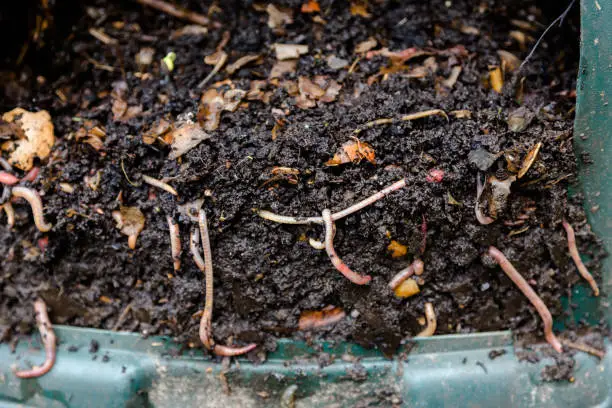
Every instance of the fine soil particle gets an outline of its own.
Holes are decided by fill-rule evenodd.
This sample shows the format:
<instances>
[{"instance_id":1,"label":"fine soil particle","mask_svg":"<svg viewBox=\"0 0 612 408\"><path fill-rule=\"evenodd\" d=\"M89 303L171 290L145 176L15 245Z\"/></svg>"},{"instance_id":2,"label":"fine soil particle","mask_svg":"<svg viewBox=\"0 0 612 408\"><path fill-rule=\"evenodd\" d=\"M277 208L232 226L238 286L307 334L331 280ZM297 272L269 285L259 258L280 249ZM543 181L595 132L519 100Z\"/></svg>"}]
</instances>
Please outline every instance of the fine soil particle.
<instances>
[{"instance_id":1,"label":"fine soil particle","mask_svg":"<svg viewBox=\"0 0 612 408\"><path fill-rule=\"evenodd\" d=\"M73 13L58 12L41 48L28 51L19 70L2 74L2 113L18 106L33 111L45 109L52 115L57 140L50 159L41 163L41 174L33 186L44 196L45 216L54 228L46 235L35 229L28 205L16 204L16 227L0 227L0 327L10 327L13 333L27 333L35 326L30 302L41 295L50 307L52 323L112 329L127 305L131 305L120 329L172 336L182 343L198 346L198 313L204 306L203 277L189 255L189 231L196 224L178 212L176 206L202 198L209 219L215 272L214 337L221 343L257 342L265 352L276 349L276 337L343 339L392 353L403 339L421 332L425 302L433 303L437 317L437 334L510 329L542 335L541 320L509 279L482 254L490 244L499 247L529 281L556 317L562 314L561 298L580 278L569 256L561 222L564 216L574 226L580 251L593 257L587 266L598 279L603 248L587 226L579 197L568 199L566 187L577 179L571 139L578 43L577 6L561 28L554 28L519 75L506 74L502 94L489 88L489 68L500 64L497 50L504 49L524 59L537 37L562 9L539 9L535 1L370 2L365 15L352 15L348 2L320 1L320 13L300 13L300 0L278 3L293 10L292 22L271 28L265 6L249 2L177 2L188 9L210 15L222 28L208 27L207 35L173 35L187 23L136 3L101 1L75 3ZM269 101L246 100L233 112L223 111L218 128L179 159L170 159L168 146L144 143L142 135L162 118L174 123L180 115L195 118L203 91L217 81L229 80L223 87L249 90L254 80L266 80L277 60L272 43L308 45L308 52L300 56L294 72L285 73L286 85L267 83ZM507 206L492 225L479 225L474 214L477 170L467 156L479 147L493 153L516 150L521 158L538 142L543 143L538 158L525 176L513 184ZM253 209L266 209L286 215L315 216L326 208L338 211L404 177L408 186L337 223L336 250L350 267L374 277L368 286L353 285L332 267L325 252L310 247L307 238L322 239L321 227L282 225L259 218ZM360 142L374 149L375 159L329 167L324 164L352 137L355 128L377 118L395 117L428 109L470 110L471 118L434 117L373 127L358 134ZM407 61L402 71L378 75L391 61L383 55L358 58L353 48L370 38L393 52L410 48L448 50ZM312 106L303 110L287 89L320 74L342 86L332 102L308 100ZM386 283L418 255L425 263L419 294L406 299L395 298ZM261 54L260 59L229 74L222 67L203 90L196 87L213 69L202 60L215 52L226 31L230 36L224 48L231 63L248 54ZM139 208L147 219L133 251L111 215L121 205ZM313 331L297 331L301 312L321 310L331 305L347 312L341 322ZM180 223L182 249L180 272L173 271L167 215ZM533 117L523 132L509 132L506 118L518 107L517 98ZM105 129L100 150L76 137L87 120ZM178 191L178 197L143 183L140 175L164 178ZM112 100L119 94L129 107L141 107L131 119L119 119ZM274 167L288 167L300 173L270 181ZM387 249L393 239L406 247L406 254L393 259ZM143 48L152 48L152 63L144 65L135 58ZM503 178L507 164L502 156L489 172ZM174 71L165 71L160 60L174 51ZM444 88L456 65L462 68L454 85ZM90 34L91 27L113 39L107 44ZM430 72L419 78L408 75L428 63ZM519 227L504 225L527 214L529 218ZM531 31L511 21L533 19ZM95 191L84 181L100 177Z\"/></svg>"}]
</instances>

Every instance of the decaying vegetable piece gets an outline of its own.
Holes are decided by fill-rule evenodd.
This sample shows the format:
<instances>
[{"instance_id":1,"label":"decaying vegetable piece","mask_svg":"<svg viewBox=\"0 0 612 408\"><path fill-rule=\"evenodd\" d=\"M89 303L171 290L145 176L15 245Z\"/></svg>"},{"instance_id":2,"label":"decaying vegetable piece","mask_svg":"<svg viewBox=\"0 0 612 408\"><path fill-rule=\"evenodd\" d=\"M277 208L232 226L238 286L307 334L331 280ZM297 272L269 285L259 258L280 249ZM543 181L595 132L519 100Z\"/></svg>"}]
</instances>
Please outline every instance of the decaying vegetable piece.
<instances>
[{"instance_id":1,"label":"decaying vegetable piece","mask_svg":"<svg viewBox=\"0 0 612 408\"><path fill-rule=\"evenodd\" d=\"M128 236L128 245L131 250L135 249L138 236L144 228L145 222L145 217L141 210L137 207L131 207L121 206L119 211L113 211L112 216L117 224L116 226L121 232L123 234Z\"/></svg>"},{"instance_id":2,"label":"decaying vegetable piece","mask_svg":"<svg viewBox=\"0 0 612 408\"><path fill-rule=\"evenodd\" d=\"M599 296L599 289L597 284L595 280L586 267L583 263L576 245L574 229L564 218L562 224L565 230L567 235L568 247L570 254L581 276L588 282L592 289L595 296Z\"/></svg>"},{"instance_id":3,"label":"decaying vegetable piece","mask_svg":"<svg viewBox=\"0 0 612 408\"><path fill-rule=\"evenodd\" d=\"M255 343L239 348L230 347L215 344L212 335L212 323L213 301L214 290L213 281L213 273L212 254L208 230L207 216L202 208L199 213L199 224L200 234L204 256L204 263L205 285L206 289L205 298L205 307L201 319L199 332L200 338L204 346L218 355L225 356L237 356L247 353L257 347ZM197 265L201 270L201 257L194 250L193 242L194 241L192 233L192 252Z\"/></svg>"},{"instance_id":4,"label":"decaying vegetable piece","mask_svg":"<svg viewBox=\"0 0 612 408\"><path fill-rule=\"evenodd\" d=\"M556 351L560 353L562 352L562 348L561 344L552 331L553 325L552 315L549 310L542 300L536 293L529 284L504 255L504 254L495 247L491 246L488 251L488 255L492 257L506 274L529 300L543 319L545 337L547 341Z\"/></svg>"},{"instance_id":5,"label":"decaying vegetable piece","mask_svg":"<svg viewBox=\"0 0 612 408\"><path fill-rule=\"evenodd\" d=\"M415 280L410 277L402 282L394 288L394 293L396 297L401 298L407 298L417 294L420 292L419 286Z\"/></svg>"},{"instance_id":6,"label":"decaying vegetable piece","mask_svg":"<svg viewBox=\"0 0 612 408\"><path fill-rule=\"evenodd\" d=\"M427 325L426 328L419 333L414 337L428 337L433 336L437 327L437 323L436 316L433 306L433 304L428 302L429 303L425 303L425 313Z\"/></svg>"},{"instance_id":7,"label":"decaying vegetable piece","mask_svg":"<svg viewBox=\"0 0 612 408\"><path fill-rule=\"evenodd\" d=\"M48 157L55 142L54 129L49 113L44 110L37 112L29 112L22 108L16 108L3 114L2 119L7 122L16 124L19 130L18 133L19 140L15 141L16 148L10 154L9 159L9 163L22 170L27 171L31 169L33 165L33 161L35 157L42 159Z\"/></svg>"},{"instance_id":8,"label":"decaying vegetable piece","mask_svg":"<svg viewBox=\"0 0 612 408\"><path fill-rule=\"evenodd\" d=\"M45 361L41 366L37 367L36 366L29 370L14 371L15 376L25 379L26 378L37 378L47 373L52 369L56 359L56 337L53 330L52 325L48 316L46 303L41 299L37 299L34 303L34 307L38 329L45 349Z\"/></svg>"}]
</instances>

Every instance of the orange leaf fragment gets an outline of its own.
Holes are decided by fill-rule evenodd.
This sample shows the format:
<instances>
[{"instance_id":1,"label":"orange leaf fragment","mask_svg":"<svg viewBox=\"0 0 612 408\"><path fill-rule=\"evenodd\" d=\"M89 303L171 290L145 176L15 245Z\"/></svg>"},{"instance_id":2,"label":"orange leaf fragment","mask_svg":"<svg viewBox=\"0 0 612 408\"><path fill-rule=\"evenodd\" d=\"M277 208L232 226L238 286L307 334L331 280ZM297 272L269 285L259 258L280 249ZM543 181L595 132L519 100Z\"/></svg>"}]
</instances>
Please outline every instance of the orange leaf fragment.
<instances>
[{"instance_id":1,"label":"orange leaf fragment","mask_svg":"<svg viewBox=\"0 0 612 408\"><path fill-rule=\"evenodd\" d=\"M319 328L336 323L343 319L346 315L342 308L332 307L317 311L304 311L300 316L298 324L298 330L306 330Z\"/></svg>"},{"instance_id":2,"label":"orange leaf fragment","mask_svg":"<svg viewBox=\"0 0 612 408\"><path fill-rule=\"evenodd\" d=\"M391 252L391 254L392 258L396 258L401 257L406 255L407 251L407 247L404 245L398 242L399 241L392 240L390 244L387 246L387 250Z\"/></svg>"},{"instance_id":3,"label":"orange leaf fragment","mask_svg":"<svg viewBox=\"0 0 612 408\"><path fill-rule=\"evenodd\" d=\"M328 166L335 166L351 162L354 163L358 163L364 159L372 164L376 164L375 157L375 152L373 148L370 144L359 141L356 137L352 140L344 143L331 159L324 164Z\"/></svg>"},{"instance_id":4,"label":"orange leaf fragment","mask_svg":"<svg viewBox=\"0 0 612 408\"><path fill-rule=\"evenodd\" d=\"M350 12L352 16L360 16L366 18L372 17L371 16L371 15L367 10L367 1L352 1L350 7Z\"/></svg>"},{"instance_id":5,"label":"orange leaf fragment","mask_svg":"<svg viewBox=\"0 0 612 408\"><path fill-rule=\"evenodd\" d=\"M319 12L320 10L320 6L317 0L308 0L302 4L301 11L303 13L312 13Z\"/></svg>"}]
</instances>

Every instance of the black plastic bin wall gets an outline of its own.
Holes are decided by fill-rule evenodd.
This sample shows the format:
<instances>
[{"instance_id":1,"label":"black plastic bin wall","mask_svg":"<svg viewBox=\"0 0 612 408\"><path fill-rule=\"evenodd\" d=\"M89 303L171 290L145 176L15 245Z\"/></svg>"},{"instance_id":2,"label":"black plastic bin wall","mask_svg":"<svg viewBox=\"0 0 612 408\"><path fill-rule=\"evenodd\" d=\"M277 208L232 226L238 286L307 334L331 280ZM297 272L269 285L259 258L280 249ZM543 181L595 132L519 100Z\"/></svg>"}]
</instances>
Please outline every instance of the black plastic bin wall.
<instances>
[{"instance_id":1,"label":"black plastic bin wall","mask_svg":"<svg viewBox=\"0 0 612 408\"><path fill-rule=\"evenodd\" d=\"M315 349L302 343L284 340L263 365L255 366L239 359L228 370L196 353L173 358L169 351L179 347L166 338L142 338L139 334L66 327L56 329L59 341L57 362L50 373L38 379L20 380L12 374L11 365L43 361L44 353L35 335L31 342L21 341L14 353L7 344L0 344L0 406L86 407L153 406L245 407L278 406L287 387L296 384L296 405L307 407L372 405L381 406L473 406L558 407L612 406L612 347L606 341L607 355L602 361L583 353L577 353L573 382L542 382L540 374L544 366L553 362L551 357L536 363L518 362L510 332L439 336L418 340L409 355L389 361L376 352L347 344L334 347L319 343L317 352L328 352L336 357L333 364L321 369L313 356ZM604 239L608 251L612 253L612 180L608 173L612 143L612 109L608 103L612 89L612 2L604 0L584 0L580 3L582 24L581 54L574 142L579 160L586 152L592 163L585 167L580 163L580 189L585 195L585 208L599 207L597 212L587 211L593 230ZM608 298L612 288L612 261L608 258L605 263L601 298L594 299L586 286L574 287L573 302L580 305L572 314L574 319L586 318L591 321L605 320L612 325L612 310ZM100 346L95 354L89 353L89 345L94 339ZM347 355L359 357L359 365L342 357ZM499 357L491 359L489 355L493 350Z\"/></svg>"}]
</instances>

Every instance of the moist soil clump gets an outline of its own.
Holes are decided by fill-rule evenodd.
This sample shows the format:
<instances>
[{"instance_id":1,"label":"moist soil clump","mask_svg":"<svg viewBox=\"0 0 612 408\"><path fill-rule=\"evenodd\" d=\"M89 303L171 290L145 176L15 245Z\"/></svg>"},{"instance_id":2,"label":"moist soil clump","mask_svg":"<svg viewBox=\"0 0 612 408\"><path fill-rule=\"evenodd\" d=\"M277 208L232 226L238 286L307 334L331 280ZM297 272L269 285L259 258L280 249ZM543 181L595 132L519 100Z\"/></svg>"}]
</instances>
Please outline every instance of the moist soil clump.
<instances>
[{"instance_id":1,"label":"moist soil clump","mask_svg":"<svg viewBox=\"0 0 612 408\"><path fill-rule=\"evenodd\" d=\"M204 279L189 253L189 232L197 223L178 207L201 199L210 223L215 281L213 333L219 343L257 343L260 351L273 351L278 337L348 341L394 353L401 342L424 329L424 303L433 303L437 319L436 334L477 332L506 329L542 336L541 320L530 304L500 269L482 254L493 244L511 260L558 319L563 313L561 300L581 279L568 254L563 217L574 226L580 251L592 257L587 266L598 280L603 247L588 227L579 196L569 199L566 188L577 179L572 133L578 53L578 7L543 42L520 72L499 50L510 52L521 62L544 29L563 10L538 8L534 1L335 2L319 0L319 11L309 12L298 0L269 4L246 2L178 2L187 9L207 15L212 22L205 29L134 2L77 2L71 13L48 12L54 19L43 36L46 44L31 43L18 66L2 72L2 113L19 106L30 111L46 110L51 115L57 140L49 157L38 162L40 176L28 185L41 193L46 220L54 225L47 234L36 229L29 206L15 202L16 226L0 226L0 327L14 334L27 333L35 326L30 302L40 295L49 306L52 323L173 336L182 343L199 348L198 317L204 303ZM309 245L309 238L323 240L323 228L318 225L281 225L258 217L258 209L294 216L319 216L324 208L339 211L402 178L408 186L336 223L335 250L353 270L373 276L368 286L353 285L332 266L326 253ZM540 152L526 174L512 183L505 205L482 195L484 212L497 220L481 225L474 214L478 176L504 181L517 175L528 152L541 142ZM420 293L401 300L386 286L392 277L418 257L424 262L424 273L417 278ZM144 226L132 251L111 213L135 206L144 214ZM201 140L177 158L168 132L156 131L164 122L174 129L191 123ZM337 322L312 330L298 330L302 314L334 307L346 315ZM448 114L376 126L353 133L369 121L434 109ZM180 224L181 269L174 271L167 215ZM143 175L166 181L179 195L174 195L143 182ZM307 46L290 50L295 58L280 61L277 43ZM244 66L226 68L243 56L254 56ZM228 59L200 88L224 54ZM487 152L474 166L474 151Z\"/></svg>"}]
</instances>

